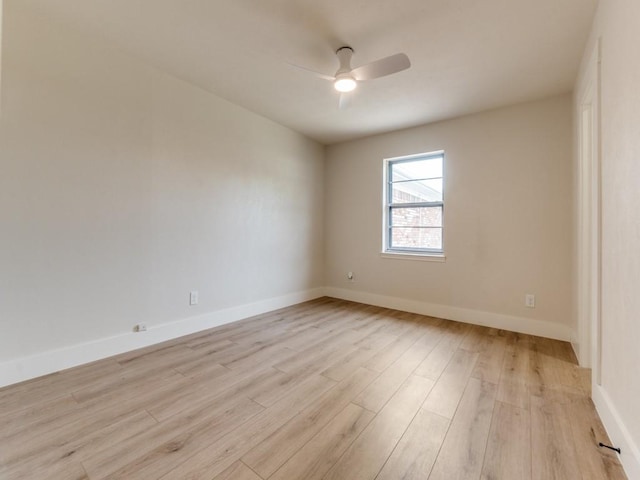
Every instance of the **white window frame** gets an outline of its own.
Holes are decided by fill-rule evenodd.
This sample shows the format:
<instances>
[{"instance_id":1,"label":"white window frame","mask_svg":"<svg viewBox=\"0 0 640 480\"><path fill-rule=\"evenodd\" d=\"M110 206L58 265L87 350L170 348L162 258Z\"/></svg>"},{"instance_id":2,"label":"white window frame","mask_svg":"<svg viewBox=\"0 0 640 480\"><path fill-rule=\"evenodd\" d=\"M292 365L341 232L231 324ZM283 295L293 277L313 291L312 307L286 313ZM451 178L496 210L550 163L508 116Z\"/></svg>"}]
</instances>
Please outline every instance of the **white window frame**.
<instances>
[{"instance_id":1,"label":"white window frame","mask_svg":"<svg viewBox=\"0 0 640 480\"><path fill-rule=\"evenodd\" d=\"M445 175L445 153L443 149L438 151L430 152L398 157L389 158L384 160L383 217L383 247L381 256L387 258L417 259L421 260L438 261L444 261L445 229L444 207L445 203L444 181ZM442 158L443 197L441 202L426 202L395 204L391 201L392 188L391 175L392 166L399 163L423 160L424 159ZM428 207L442 207L442 244L440 249L426 248L414 248L392 247L391 242L392 227L391 223L392 215L391 213L394 208L411 207L411 206Z\"/></svg>"}]
</instances>

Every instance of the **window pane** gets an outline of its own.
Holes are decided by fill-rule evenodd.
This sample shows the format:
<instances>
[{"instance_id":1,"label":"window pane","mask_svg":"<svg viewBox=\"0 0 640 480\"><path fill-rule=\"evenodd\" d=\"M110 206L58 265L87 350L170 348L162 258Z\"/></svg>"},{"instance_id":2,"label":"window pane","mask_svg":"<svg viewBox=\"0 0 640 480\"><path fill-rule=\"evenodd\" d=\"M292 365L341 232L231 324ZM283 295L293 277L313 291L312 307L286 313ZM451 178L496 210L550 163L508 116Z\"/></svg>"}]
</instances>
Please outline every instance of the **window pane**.
<instances>
[{"instance_id":1,"label":"window pane","mask_svg":"<svg viewBox=\"0 0 640 480\"><path fill-rule=\"evenodd\" d=\"M429 228L391 227L391 248L422 249L429 249L442 250L442 228Z\"/></svg>"},{"instance_id":2,"label":"window pane","mask_svg":"<svg viewBox=\"0 0 640 480\"><path fill-rule=\"evenodd\" d=\"M392 164L392 171L391 180L393 182L411 179L422 179L443 177L443 161L442 156L428 159L402 162L397 162Z\"/></svg>"},{"instance_id":3,"label":"window pane","mask_svg":"<svg viewBox=\"0 0 640 480\"><path fill-rule=\"evenodd\" d=\"M441 202L443 199L443 180L440 178L432 180L425 180L407 181L391 184L392 192L391 203L407 203L430 202Z\"/></svg>"},{"instance_id":4,"label":"window pane","mask_svg":"<svg viewBox=\"0 0 640 480\"><path fill-rule=\"evenodd\" d=\"M413 207L409 208L391 208L391 222L392 226L411 226L434 227L442 227L442 207Z\"/></svg>"}]
</instances>

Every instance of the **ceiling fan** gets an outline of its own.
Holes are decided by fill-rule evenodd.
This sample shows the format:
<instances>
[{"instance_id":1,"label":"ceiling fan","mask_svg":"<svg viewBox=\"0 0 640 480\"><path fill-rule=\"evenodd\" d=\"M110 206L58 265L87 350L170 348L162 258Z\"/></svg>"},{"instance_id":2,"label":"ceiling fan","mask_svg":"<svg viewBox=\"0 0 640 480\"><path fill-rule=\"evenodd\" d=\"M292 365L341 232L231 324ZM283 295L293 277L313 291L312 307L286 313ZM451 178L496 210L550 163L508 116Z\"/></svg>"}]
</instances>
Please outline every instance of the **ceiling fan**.
<instances>
[{"instance_id":1,"label":"ceiling fan","mask_svg":"<svg viewBox=\"0 0 640 480\"><path fill-rule=\"evenodd\" d=\"M410 61L406 54L402 53L395 54L355 68L351 68L351 60L354 50L348 46L344 46L339 48L336 52L340 65L334 76L327 75L294 65L298 68L308 71L319 77L333 82L335 90L341 93L340 102L340 108L344 107L346 103L346 99L345 94L356 89L358 82L375 79L402 71L409 68L411 65Z\"/></svg>"}]
</instances>

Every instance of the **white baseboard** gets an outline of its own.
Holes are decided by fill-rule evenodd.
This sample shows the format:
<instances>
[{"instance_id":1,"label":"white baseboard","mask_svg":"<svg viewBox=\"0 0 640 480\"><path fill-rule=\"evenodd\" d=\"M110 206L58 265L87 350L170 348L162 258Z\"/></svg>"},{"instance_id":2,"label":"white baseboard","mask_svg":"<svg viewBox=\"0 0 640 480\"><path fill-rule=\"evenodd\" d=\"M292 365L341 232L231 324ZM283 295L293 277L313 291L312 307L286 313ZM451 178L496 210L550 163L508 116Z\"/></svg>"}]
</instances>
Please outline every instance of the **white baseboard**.
<instances>
[{"instance_id":1,"label":"white baseboard","mask_svg":"<svg viewBox=\"0 0 640 480\"><path fill-rule=\"evenodd\" d=\"M327 296L373 305L457 321L533 335L566 341L571 339L571 330L568 326L552 322L528 319L526 318L449 306L374 294L366 292L327 287L323 290Z\"/></svg>"},{"instance_id":2,"label":"white baseboard","mask_svg":"<svg viewBox=\"0 0 640 480\"><path fill-rule=\"evenodd\" d=\"M613 446L621 448L621 453L619 458L627 476L630 479L640 479L640 450L633 440L625 425L607 393L603 387L598 385L592 385L592 398L596 408Z\"/></svg>"},{"instance_id":3,"label":"white baseboard","mask_svg":"<svg viewBox=\"0 0 640 480\"><path fill-rule=\"evenodd\" d=\"M571 334L569 327L555 323L443 305L330 287L309 290L238 306L151 327L147 332L135 333L129 332L80 344L15 359L0 364L0 387L12 384L158 343L246 318L320 297L324 295L389 308L469 323L562 340L570 340Z\"/></svg>"},{"instance_id":4,"label":"white baseboard","mask_svg":"<svg viewBox=\"0 0 640 480\"><path fill-rule=\"evenodd\" d=\"M324 293L322 287L310 290L303 291L217 311L151 327L145 332L136 333L129 332L68 347L19 358L0 364L0 387L16 383L115 355L162 342L239 320L321 297Z\"/></svg>"},{"instance_id":5,"label":"white baseboard","mask_svg":"<svg viewBox=\"0 0 640 480\"><path fill-rule=\"evenodd\" d=\"M586 364L585 360L582 354L581 345L579 341L578 333L572 328L570 336L570 341L572 348L580 366L584 368L590 368L590 366Z\"/></svg>"}]
</instances>

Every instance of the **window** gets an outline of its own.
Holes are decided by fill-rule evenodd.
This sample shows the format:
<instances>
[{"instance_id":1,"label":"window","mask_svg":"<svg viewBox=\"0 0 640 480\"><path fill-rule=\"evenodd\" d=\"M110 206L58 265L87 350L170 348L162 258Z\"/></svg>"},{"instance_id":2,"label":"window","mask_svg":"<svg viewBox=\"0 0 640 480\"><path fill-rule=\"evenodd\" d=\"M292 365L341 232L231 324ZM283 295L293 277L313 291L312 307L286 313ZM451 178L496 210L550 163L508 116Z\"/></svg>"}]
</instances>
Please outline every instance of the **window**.
<instances>
[{"instance_id":1,"label":"window","mask_svg":"<svg viewBox=\"0 0 640 480\"><path fill-rule=\"evenodd\" d=\"M385 246L384 251L392 253L403 253L428 255L432 254L439 255L443 254L443 211L444 207L443 186L444 152L415 155L386 160Z\"/></svg>"}]
</instances>

